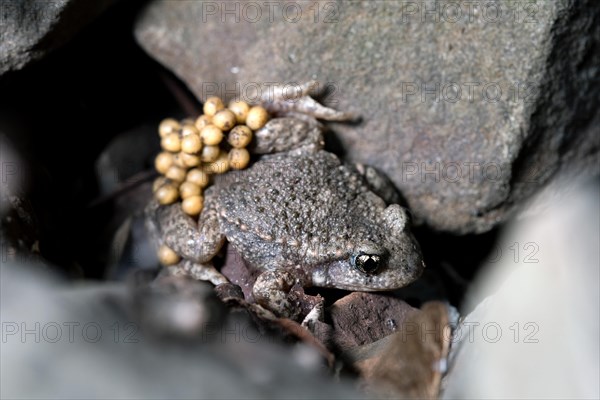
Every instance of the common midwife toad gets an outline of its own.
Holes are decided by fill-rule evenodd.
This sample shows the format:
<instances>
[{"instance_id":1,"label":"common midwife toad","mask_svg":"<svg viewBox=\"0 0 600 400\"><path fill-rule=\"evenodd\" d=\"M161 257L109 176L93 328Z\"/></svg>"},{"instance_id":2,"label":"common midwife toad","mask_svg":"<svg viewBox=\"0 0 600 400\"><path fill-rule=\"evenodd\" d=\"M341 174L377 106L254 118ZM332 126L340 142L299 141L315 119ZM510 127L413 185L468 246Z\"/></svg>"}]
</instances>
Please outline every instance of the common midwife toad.
<instances>
[{"instance_id":1,"label":"common midwife toad","mask_svg":"<svg viewBox=\"0 0 600 400\"><path fill-rule=\"evenodd\" d=\"M305 86L296 99L279 98L265 105L276 117L255 133L253 153L263 155L249 169L226 173L206 190L204 208L197 223L183 212L180 205L159 206L154 200L147 209L151 229L157 234L159 242L167 245L184 258L180 264L171 268L180 268L198 279L209 280L216 285L228 282L212 265L211 261L227 240L250 266L261 271L253 287L254 298L259 304L281 316L300 318L296 305L287 298L293 285L325 287L359 291L391 290L405 286L419 277L424 267L419 246L411 234L407 211L394 202L396 193L387 180L371 168L344 164L333 154L323 150L322 125L315 119L344 120L350 116L322 106L307 95L310 86Z\"/></svg>"}]
</instances>

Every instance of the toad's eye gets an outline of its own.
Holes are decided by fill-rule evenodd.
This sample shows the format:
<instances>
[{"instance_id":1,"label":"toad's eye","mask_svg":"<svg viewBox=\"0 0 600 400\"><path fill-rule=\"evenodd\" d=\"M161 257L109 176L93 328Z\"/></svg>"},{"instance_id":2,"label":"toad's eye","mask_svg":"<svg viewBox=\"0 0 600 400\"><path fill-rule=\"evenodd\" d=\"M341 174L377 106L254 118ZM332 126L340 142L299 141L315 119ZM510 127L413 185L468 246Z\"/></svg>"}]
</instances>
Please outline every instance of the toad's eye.
<instances>
[{"instance_id":1,"label":"toad's eye","mask_svg":"<svg viewBox=\"0 0 600 400\"><path fill-rule=\"evenodd\" d=\"M374 274L380 266L381 262L381 256L378 255L360 254L352 257L352 262L353 266L363 273L369 275Z\"/></svg>"}]
</instances>

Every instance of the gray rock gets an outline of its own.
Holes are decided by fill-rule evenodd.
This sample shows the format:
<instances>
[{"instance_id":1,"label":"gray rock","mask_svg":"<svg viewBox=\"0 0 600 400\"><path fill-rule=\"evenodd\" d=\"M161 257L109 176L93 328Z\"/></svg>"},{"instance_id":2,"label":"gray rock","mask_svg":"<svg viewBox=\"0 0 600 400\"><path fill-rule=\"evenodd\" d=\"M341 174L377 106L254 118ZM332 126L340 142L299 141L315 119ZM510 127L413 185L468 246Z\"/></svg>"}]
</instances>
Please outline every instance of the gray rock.
<instances>
[{"instance_id":1,"label":"gray rock","mask_svg":"<svg viewBox=\"0 0 600 400\"><path fill-rule=\"evenodd\" d=\"M116 0L104 0L92 2L77 0L56 0L50 1L28 0L3 0L0 4L0 61L0 75L12 70L19 70L32 61L39 59L49 52L59 47L66 42L83 27L101 13Z\"/></svg>"},{"instance_id":2,"label":"gray rock","mask_svg":"<svg viewBox=\"0 0 600 400\"><path fill-rule=\"evenodd\" d=\"M99 156L95 163L95 170L99 185L99 190L102 195L108 195L129 185L134 184L142 178L148 178L142 173L153 160L154 155L160 151L159 141L148 140L148 132L152 132L156 130L156 126L144 124L121 133L110 141Z\"/></svg>"},{"instance_id":3,"label":"gray rock","mask_svg":"<svg viewBox=\"0 0 600 400\"><path fill-rule=\"evenodd\" d=\"M501 398L599 398L600 354L600 277L598 243L600 239L600 212L597 205L600 200L600 186L597 180L590 182L563 182L567 194L563 196L544 193L545 199L535 199L537 204L547 204L546 208L534 217L523 219L506 230L494 255L484 267L466 296L465 309L472 310L461 322L453 337L448 373L445 378L443 399L472 398L482 399Z\"/></svg>"},{"instance_id":4,"label":"gray rock","mask_svg":"<svg viewBox=\"0 0 600 400\"><path fill-rule=\"evenodd\" d=\"M375 342L397 331L400 325L408 319L417 310L405 302L397 298L374 293L354 292L337 301L329 308L331 322L334 329L333 341L338 349L343 350L354 348Z\"/></svg>"},{"instance_id":5,"label":"gray rock","mask_svg":"<svg viewBox=\"0 0 600 400\"><path fill-rule=\"evenodd\" d=\"M15 194L23 191L24 187L27 166L16 151L12 143L4 133L0 131L0 218L4 216L13 206L11 203L11 199Z\"/></svg>"},{"instance_id":6,"label":"gray rock","mask_svg":"<svg viewBox=\"0 0 600 400\"><path fill-rule=\"evenodd\" d=\"M44 398L78 399L95 398L211 399L216 398L260 398L271 399L294 398L315 398L356 399L365 398L345 380L335 382L322 367L314 350L302 345L291 348L282 346L273 337L258 333L248 318L231 318L223 328L209 324L194 339L184 340L179 336L170 340L154 337L153 326L132 316L128 307L133 293L123 284L93 284L70 287L42 269L23 264L2 263L0 267L2 311L0 315L2 330L0 369L0 396L11 399ZM151 301L147 306L172 307L173 314L166 319L177 322L181 327L193 327L188 323L203 317L195 314L200 310L190 306L194 299L173 293L174 297L167 299L168 288L155 290L153 296L163 297L164 305Z\"/></svg>"},{"instance_id":7,"label":"gray rock","mask_svg":"<svg viewBox=\"0 0 600 400\"><path fill-rule=\"evenodd\" d=\"M141 14L134 33L144 50L176 73L201 100L216 94L229 99L239 93L248 101L257 88L268 91L268 82L290 83L318 79L328 92L322 101L329 106L363 115L363 123L356 125L332 124L347 159L373 165L387 173L405 196L416 218L437 229L459 233L483 232L506 220L518 204L568 166L580 174L598 173L599 136L592 120L598 116L598 54L592 50L598 45L600 11L592 1L559 0L526 2L384 1L331 2L247 3L153 1Z\"/></svg>"}]
</instances>

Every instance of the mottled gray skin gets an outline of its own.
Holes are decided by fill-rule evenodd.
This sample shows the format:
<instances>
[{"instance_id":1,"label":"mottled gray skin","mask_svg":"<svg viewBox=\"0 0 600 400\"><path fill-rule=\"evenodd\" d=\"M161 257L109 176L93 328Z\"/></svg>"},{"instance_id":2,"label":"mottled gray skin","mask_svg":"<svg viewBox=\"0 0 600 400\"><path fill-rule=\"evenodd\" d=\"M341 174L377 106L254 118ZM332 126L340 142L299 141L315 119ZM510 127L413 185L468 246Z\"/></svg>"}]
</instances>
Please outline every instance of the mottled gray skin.
<instances>
[{"instance_id":1,"label":"mottled gray skin","mask_svg":"<svg viewBox=\"0 0 600 400\"><path fill-rule=\"evenodd\" d=\"M424 267L419 247L409 230L407 211L397 204L388 205L374 190L386 197L395 192L381 184L388 181L374 174L374 170L344 165L334 154L324 151L320 124L315 120L298 116L273 119L255 135L254 153L265 154L248 169L227 173L206 190L204 208L197 224L182 212L179 203L161 208L155 202L148 207L148 216L160 239L186 260L185 270L200 279L210 280L217 284L227 281L209 263L227 239L250 266L264 272L257 279L253 291L256 301L279 315L298 317L297 312L287 299L287 294L293 285L326 287L360 291L391 290L405 286L419 277ZM356 258L374 256L378 262L375 271L361 271Z\"/></svg>"},{"instance_id":2,"label":"mottled gray skin","mask_svg":"<svg viewBox=\"0 0 600 400\"><path fill-rule=\"evenodd\" d=\"M213 206L218 210L220 231L252 266L272 270L283 268L291 269L298 266L307 275L303 284L352 290L388 290L403 286L415 279L421 269L421 258L417 245L408 231L408 221L404 210L398 205L386 206L385 202L371 191L364 179L351 167L342 164L336 156L323 150L292 156L287 153L266 157L247 170L237 174L230 185L219 189ZM385 260L377 272L369 276L352 266L352 258L360 254L378 254Z\"/></svg>"}]
</instances>

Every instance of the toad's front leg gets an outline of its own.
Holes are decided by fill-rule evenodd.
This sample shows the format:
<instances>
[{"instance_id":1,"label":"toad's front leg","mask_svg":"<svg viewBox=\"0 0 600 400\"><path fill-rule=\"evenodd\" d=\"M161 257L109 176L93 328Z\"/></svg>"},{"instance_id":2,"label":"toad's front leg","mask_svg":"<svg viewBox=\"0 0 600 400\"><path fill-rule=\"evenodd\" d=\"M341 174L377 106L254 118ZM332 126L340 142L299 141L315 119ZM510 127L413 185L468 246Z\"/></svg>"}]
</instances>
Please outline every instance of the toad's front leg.
<instances>
[{"instance_id":1,"label":"toad's front leg","mask_svg":"<svg viewBox=\"0 0 600 400\"><path fill-rule=\"evenodd\" d=\"M156 200L152 200L145 210L147 227L159 245L165 244L183 258L181 262L169 268L169 272L176 275L180 274L191 276L199 280L207 280L216 285L229 281L213 267L211 260L219 252L225 241L225 237L221 234L215 207L210 200L210 196L208 198L198 223L183 212L179 203L166 206L160 206Z\"/></svg>"},{"instance_id":2,"label":"toad's front leg","mask_svg":"<svg viewBox=\"0 0 600 400\"><path fill-rule=\"evenodd\" d=\"M273 270L268 270L260 274L254 284L252 292L255 301L260 305L275 313L277 316L291 319L297 321L304 319L303 326L312 320L319 319L323 308L323 299L320 295L314 296L305 295L303 288L309 284L308 279L306 275L299 270L293 269L275 269Z\"/></svg>"}]
</instances>

